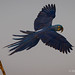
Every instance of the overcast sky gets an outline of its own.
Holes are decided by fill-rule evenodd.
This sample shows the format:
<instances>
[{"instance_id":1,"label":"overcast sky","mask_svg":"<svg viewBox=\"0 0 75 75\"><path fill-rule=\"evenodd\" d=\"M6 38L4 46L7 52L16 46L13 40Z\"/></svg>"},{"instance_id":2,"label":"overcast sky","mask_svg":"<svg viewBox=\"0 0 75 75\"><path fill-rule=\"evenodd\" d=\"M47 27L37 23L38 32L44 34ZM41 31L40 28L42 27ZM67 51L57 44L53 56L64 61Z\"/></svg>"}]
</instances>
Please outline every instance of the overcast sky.
<instances>
[{"instance_id":1,"label":"overcast sky","mask_svg":"<svg viewBox=\"0 0 75 75\"><path fill-rule=\"evenodd\" d=\"M40 41L37 46L36 46L28 51L23 51L15 54L11 56L8 56L9 52L8 53L9 49L7 48L3 48L4 46L14 42L12 39L13 38L12 34L22 34L18 31L21 30L34 30L34 21L37 16L37 15L43 6L47 4L52 4L50 3L56 4L56 17L53 21L53 24L59 24L63 25L64 29L63 33L58 32L66 37L69 42L74 46L75 46L75 0L0 0L0 59L2 62L7 75L73 75L73 74L75 75L75 47L73 47L73 51L70 52L72 53L67 54L67 55L60 52L48 46L46 46ZM2 73L0 70L0 75L2 75Z\"/></svg>"}]
</instances>

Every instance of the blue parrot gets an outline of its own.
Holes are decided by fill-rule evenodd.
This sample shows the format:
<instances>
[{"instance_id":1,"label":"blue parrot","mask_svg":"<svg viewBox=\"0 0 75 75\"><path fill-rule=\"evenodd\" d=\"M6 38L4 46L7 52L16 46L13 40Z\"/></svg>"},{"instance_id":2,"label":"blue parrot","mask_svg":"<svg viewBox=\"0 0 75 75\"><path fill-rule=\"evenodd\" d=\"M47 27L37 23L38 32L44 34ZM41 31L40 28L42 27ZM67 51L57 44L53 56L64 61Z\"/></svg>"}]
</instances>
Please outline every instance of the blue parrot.
<instances>
[{"instance_id":1,"label":"blue parrot","mask_svg":"<svg viewBox=\"0 0 75 75\"><path fill-rule=\"evenodd\" d=\"M11 55L15 53L18 52L25 50L28 50L32 48L33 47L38 44L39 40L40 40L47 45L56 49L59 50L59 51L67 54L69 51L69 54L72 49L73 51L72 47L74 47L68 42L66 38L58 33L56 32L59 31L63 32L63 26L59 24L53 25L52 26L52 22L56 15L55 16L56 11L56 7L55 4L50 4L52 5L49 4L45 6L44 6L40 12L39 13L37 17L34 22L34 30L36 31L25 31L21 30L19 31L25 34L23 35L14 35L12 36L18 37L20 38L14 38L12 39L17 40L19 41L6 46L4 47L12 48L8 51L14 51L10 53L12 54L8 54Z\"/></svg>"}]
</instances>

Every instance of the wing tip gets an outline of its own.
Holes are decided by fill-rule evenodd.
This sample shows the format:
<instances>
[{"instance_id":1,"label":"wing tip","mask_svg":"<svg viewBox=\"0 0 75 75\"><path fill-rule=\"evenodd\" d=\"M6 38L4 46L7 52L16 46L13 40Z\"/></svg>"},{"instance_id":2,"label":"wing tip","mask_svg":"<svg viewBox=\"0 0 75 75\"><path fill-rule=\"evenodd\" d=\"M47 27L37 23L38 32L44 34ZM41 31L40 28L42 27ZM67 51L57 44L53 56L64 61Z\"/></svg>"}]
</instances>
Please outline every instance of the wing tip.
<instances>
[{"instance_id":1,"label":"wing tip","mask_svg":"<svg viewBox=\"0 0 75 75\"><path fill-rule=\"evenodd\" d=\"M56 14L55 16L56 8L55 4L50 4L43 6L43 7L41 12L45 12L48 16L55 18Z\"/></svg>"},{"instance_id":2,"label":"wing tip","mask_svg":"<svg viewBox=\"0 0 75 75\"><path fill-rule=\"evenodd\" d=\"M43 6L42 10L43 8L43 10L46 9L50 9L48 8L53 9L54 8L55 10L56 6L55 4L50 4Z\"/></svg>"}]
</instances>

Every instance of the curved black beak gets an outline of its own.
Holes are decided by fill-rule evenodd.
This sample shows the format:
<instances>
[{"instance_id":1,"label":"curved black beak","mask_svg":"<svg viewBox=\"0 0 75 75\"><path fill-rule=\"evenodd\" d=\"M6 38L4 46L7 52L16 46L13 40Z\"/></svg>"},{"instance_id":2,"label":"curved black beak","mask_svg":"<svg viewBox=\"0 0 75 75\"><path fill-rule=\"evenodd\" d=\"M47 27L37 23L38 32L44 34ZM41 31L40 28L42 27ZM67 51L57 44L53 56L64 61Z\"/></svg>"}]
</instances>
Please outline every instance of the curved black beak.
<instances>
[{"instance_id":1,"label":"curved black beak","mask_svg":"<svg viewBox=\"0 0 75 75\"><path fill-rule=\"evenodd\" d=\"M63 32L64 28L62 26L61 31L62 32Z\"/></svg>"}]
</instances>

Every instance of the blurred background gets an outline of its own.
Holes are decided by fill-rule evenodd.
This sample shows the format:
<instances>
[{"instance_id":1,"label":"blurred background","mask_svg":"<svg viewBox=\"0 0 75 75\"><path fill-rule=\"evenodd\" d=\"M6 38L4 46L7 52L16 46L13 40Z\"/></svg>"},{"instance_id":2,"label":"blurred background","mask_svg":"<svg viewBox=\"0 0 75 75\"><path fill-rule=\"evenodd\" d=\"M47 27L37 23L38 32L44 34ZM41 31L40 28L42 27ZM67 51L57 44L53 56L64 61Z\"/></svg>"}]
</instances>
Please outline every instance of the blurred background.
<instances>
[{"instance_id":1,"label":"blurred background","mask_svg":"<svg viewBox=\"0 0 75 75\"><path fill-rule=\"evenodd\" d=\"M8 56L9 52L10 53L8 48L6 48L4 49L3 47L11 43L16 42L12 40L13 36L11 35L16 34L23 34L18 30L34 30L34 21L37 16L39 12L40 10L41 12L42 7L48 4L56 4L56 17L53 21L53 25L55 24L59 24L63 25L64 29L63 33L58 32L66 37L69 42L74 46L75 46L75 0L0 0L0 60L1 60L7 75L75 75L75 47L73 47L73 51L70 51L72 52L68 54L64 54L48 46L46 46L40 41L37 46L27 51L25 50L21 52L15 54L11 56ZM2 75L1 69L0 71L0 75Z\"/></svg>"}]
</instances>

